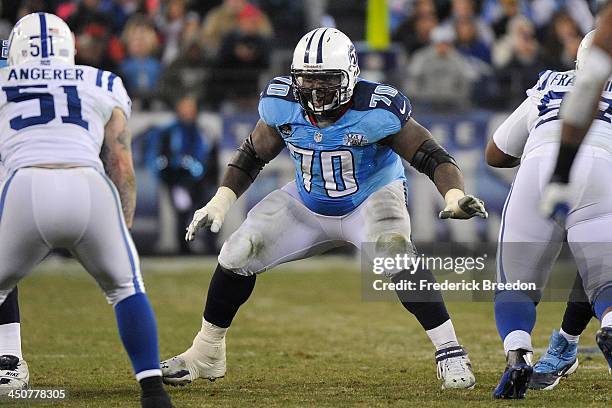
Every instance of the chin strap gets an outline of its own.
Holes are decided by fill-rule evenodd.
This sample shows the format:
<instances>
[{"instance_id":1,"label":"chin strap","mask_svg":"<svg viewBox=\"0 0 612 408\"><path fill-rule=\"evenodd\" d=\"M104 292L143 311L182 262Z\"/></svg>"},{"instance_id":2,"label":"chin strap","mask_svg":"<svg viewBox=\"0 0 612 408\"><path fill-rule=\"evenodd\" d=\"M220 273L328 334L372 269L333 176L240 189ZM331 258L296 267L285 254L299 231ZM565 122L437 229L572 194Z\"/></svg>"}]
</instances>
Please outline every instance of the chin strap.
<instances>
[{"instance_id":1,"label":"chin strap","mask_svg":"<svg viewBox=\"0 0 612 408\"><path fill-rule=\"evenodd\" d=\"M322 121L328 120L331 121L336 121L342 117L353 105L353 101L351 98L348 102L342 105L335 109L328 112L324 112L318 115L308 111L306 111L307 116L310 121L313 125L318 125Z\"/></svg>"}]
</instances>

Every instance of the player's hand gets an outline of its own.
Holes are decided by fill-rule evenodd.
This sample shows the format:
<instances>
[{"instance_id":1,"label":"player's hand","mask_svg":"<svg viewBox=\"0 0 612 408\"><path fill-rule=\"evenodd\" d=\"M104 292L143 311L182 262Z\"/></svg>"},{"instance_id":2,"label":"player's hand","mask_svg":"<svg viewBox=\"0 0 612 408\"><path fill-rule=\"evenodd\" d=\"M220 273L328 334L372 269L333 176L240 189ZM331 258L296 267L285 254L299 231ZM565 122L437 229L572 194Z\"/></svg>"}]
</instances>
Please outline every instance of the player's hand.
<instances>
[{"instance_id":1,"label":"player's hand","mask_svg":"<svg viewBox=\"0 0 612 408\"><path fill-rule=\"evenodd\" d=\"M462 191L458 189L450 189L445 195L446 207L439 214L439 219L469 219L473 217L478 216L485 219L488 218L488 214L484 206L484 202L480 199L472 195L467 195Z\"/></svg>"},{"instance_id":2,"label":"player's hand","mask_svg":"<svg viewBox=\"0 0 612 408\"><path fill-rule=\"evenodd\" d=\"M192 221L188 227L185 239L187 241L192 241L199 229L209 227L213 233L217 233L220 229L223 223L226 214L229 210L231 206L237 199L236 195L229 187L221 186L218 190L214 197L202 208L196 211Z\"/></svg>"},{"instance_id":3,"label":"player's hand","mask_svg":"<svg viewBox=\"0 0 612 408\"><path fill-rule=\"evenodd\" d=\"M540 202L540 210L543 215L555 221L561 225L565 225L565 221L570 210L571 209L574 196L574 192L568 184L560 181L551 181L544 189Z\"/></svg>"}]
</instances>

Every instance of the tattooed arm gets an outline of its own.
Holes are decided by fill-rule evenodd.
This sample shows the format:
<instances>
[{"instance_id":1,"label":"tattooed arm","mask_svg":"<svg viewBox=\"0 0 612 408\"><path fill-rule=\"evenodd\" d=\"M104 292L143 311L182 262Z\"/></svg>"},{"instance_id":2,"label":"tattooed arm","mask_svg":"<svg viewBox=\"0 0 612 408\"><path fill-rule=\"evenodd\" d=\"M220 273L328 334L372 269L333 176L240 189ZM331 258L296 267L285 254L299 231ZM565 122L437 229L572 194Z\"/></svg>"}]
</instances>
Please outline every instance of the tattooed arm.
<instances>
[{"instance_id":1,"label":"tattooed arm","mask_svg":"<svg viewBox=\"0 0 612 408\"><path fill-rule=\"evenodd\" d=\"M120 108L114 108L110 119L105 126L105 133L101 156L105 170L119 191L123 213L128 228L132 227L136 202L136 181L132 158L131 145L131 135L128 128L126 116Z\"/></svg>"}]
</instances>

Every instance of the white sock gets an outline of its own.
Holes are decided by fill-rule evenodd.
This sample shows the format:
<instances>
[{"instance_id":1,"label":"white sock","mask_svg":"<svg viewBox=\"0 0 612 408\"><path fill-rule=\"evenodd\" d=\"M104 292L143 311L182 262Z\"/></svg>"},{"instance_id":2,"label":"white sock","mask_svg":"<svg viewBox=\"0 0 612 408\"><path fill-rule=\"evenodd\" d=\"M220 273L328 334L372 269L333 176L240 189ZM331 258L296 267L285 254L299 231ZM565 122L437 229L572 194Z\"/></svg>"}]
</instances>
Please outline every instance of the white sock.
<instances>
[{"instance_id":1,"label":"white sock","mask_svg":"<svg viewBox=\"0 0 612 408\"><path fill-rule=\"evenodd\" d=\"M450 319L437 327L426 331L426 332L437 351L448 347L455 346L459 345L455 332L454 327Z\"/></svg>"},{"instance_id":2,"label":"white sock","mask_svg":"<svg viewBox=\"0 0 612 408\"><path fill-rule=\"evenodd\" d=\"M612 327L612 311L607 313L602 317L601 323L601 327Z\"/></svg>"},{"instance_id":3,"label":"white sock","mask_svg":"<svg viewBox=\"0 0 612 408\"><path fill-rule=\"evenodd\" d=\"M577 344L579 341L579 339L580 335L572 335L567 333L561 328L559 331L560 335L564 337L568 342L569 343L573 343Z\"/></svg>"},{"instance_id":4,"label":"white sock","mask_svg":"<svg viewBox=\"0 0 612 408\"><path fill-rule=\"evenodd\" d=\"M195 352L197 356L204 352L204 348L212 343L212 344L221 343L225 336L228 329L226 328L222 328L206 321L207 320L203 319L201 329L196 336L193 341L192 347L185 352L189 354Z\"/></svg>"},{"instance_id":5,"label":"white sock","mask_svg":"<svg viewBox=\"0 0 612 408\"><path fill-rule=\"evenodd\" d=\"M228 328L224 328L220 327L208 322L203 318L202 323L202 327L200 332L203 336L212 341L222 341L225 336L227 332Z\"/></svg>"},{"instance_id":6,"label":"white sock","mask_svg":"<svg viewBox=\"0 0 612 408\"><path fill-rule=\"evenodd\" d=\"M524 331L520 330L516 330L511 332L505 337L504 342L504 350L507 355L510 350L524 349L532 352L531 335Z\"/></svg>"},{"instance_id":7,"label":"white sock","mask_svg":"<svg viewBox=\"0 0 612 408\"><path fill-rule=\"evenodd\" d=\"M20 323L10 323L6 324L0 325L0 355L12 355L18 357L21 361L22 357L20 330Z\"/></svg>"}]
</instances>

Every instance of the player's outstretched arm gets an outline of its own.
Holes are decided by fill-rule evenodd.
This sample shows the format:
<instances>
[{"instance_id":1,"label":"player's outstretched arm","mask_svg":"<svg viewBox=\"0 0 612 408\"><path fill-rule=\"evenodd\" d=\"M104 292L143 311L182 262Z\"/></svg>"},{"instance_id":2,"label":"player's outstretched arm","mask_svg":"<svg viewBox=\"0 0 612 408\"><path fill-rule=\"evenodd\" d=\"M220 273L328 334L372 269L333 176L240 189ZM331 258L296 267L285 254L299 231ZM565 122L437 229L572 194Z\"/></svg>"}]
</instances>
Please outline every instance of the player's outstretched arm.
<instances>
[{"instance_id":1,"label":"player's outstretched arm","mask_svg":"<svg viewBox=\"0 0 612 408\"><path fill-rule=\"evenodd\" d=\"M136 180L132 157L131 144L131 134L129 130L126 117L123 111L118 108L114 108L110 118L105 127L104 141L101 156L106 172L109 176L117 188L119 192L123 212L128 229L132 227L136 202Z\"/></svg>"},{"instance_id":2,"label":"player's outstretched arm","mask_svg":"<svg viewBox=\"0 0 612 408\"><path fill-rule=\"evenodd\" d=\"M580 147L589 130L599 106L602 89L612 73L612 3L609 3L601 13L591 47L584 61L580 63L580 67L576 72L575 84L572 91L564 99L560 112L561 118L563 119L560 145L556 164L550 182L543 192L540 204L540 209L543 214L563 225L571 206L575 195L571 188L568 184L572 165Z\"/></svg>"},{"instance_id":3,"label":"player's outstretched arm","mask_svg":"<svg viewBox=\"0 0 612 408\"><path fill-rule=\"evenodd\" d=\"M275 128L269 126L261 120L259 120L250 136L243 142L230 162L222 180L221 185L213 198L202 208L196 211L192 221L187 230L185 238L188 242L193 240L198 230L202 228L208 227L215 233L219 231L226 215L230 208L240 195L244 193L253 182L263 167L280 153L285 145Z\"/></svg>"},{"instance_id":4,"label":"player's outstretched arm","mask_svg":"<svg viewBox=\"0 0 612 408\"><path fill-rule=\"evenodd\" d=\"M602 89L612 73L612 3L609 3L602 11L598 19L598 26L594 35L592 44L584 61L576 72L575 84L573 90L564 99L560 114L563 120L560 149L557 163L553 176L553 182L566 184L569 179L570 169L579 147L584 139L591 125L599 106Z\"/></svg>"},{"instance_id":5,"label":"player's outstretched arm","mask_svg":"<svg viewBox=\"0 0 612 408\"><path fill-rule=\"evenodd\" d=\"M415 120L411 118L399 132L389 137L387 141L392 149L420 172L426 174L434 183L446 202L446 206L440 214L440 218L468 219L477 216L484 218L488 217L483 201L471 195L466 195L463 190L464 186L462 174L455 161L442 146L438 144L427 129L422 126Z\"/></svg>"},{"instance_id":6,"label":"player's outstretched arm","mask_svg":"<svg viewBox=\"0 0 612 408\"><path fill-rule=\"evenodd\" d=\"M493 167L506 168L514 167L519 165L524 148L529 136L529 130L528 119L530 115L534 114L535 107L529 96L504 121L496 130L486 146L485 154L485 158L488 164Z\"/></svg>"},{"instance_id":7,"label":"player's outstretched arm","mask_svg":"<svg viewBox=\"0 0 612 408\"><path fill-rule=\"evenodd\" d=\"M485 152L485 156L487 164L493 167L502 168L512 168L518 166L520 163L520 158L515 157L508 154L502 151L496 144L493 139L490 139L487 144Z\"/></svg>"}]
</instances>

